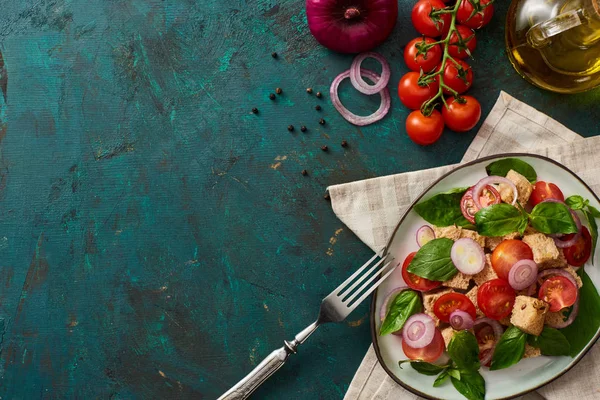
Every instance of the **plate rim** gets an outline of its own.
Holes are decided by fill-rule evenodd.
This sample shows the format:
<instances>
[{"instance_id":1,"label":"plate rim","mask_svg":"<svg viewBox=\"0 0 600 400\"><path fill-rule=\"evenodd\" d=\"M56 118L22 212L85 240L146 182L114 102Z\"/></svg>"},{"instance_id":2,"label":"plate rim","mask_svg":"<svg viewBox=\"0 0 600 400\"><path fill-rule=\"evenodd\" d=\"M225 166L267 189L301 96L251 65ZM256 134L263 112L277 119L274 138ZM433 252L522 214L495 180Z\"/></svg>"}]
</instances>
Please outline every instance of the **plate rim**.
<instances>
[{"instance_id":1,"label":"plate rim","mask_svg":"<svg viewBox=\"0 0 600 400\"><path fill-rule=\"evenodd\" d=\"M483 162L502 158L515 157L528 157L537 158L555 165L569 173L579 181L594 197L596 201L600 203L600 199L587 183L569 168L557 161L542 155L526 153L503 153L482 157L457 166L437 179L419 194L411 204L409 205L396 226L386 246L387 249L394 239L398 230L408 214L423 197L427 193L442 180L459 170ZM370 311L370 326L372 343L379 363L389 377L405 389L414 394L430 400L440 400L436 397L433 397L414 388L400 380L385 364L376 338L377 336L375 328L375 311L378 290L375 290L371 300ZM536 390L554 381L562 376L580 362L583 357L587 354L600 337L600 328L593 338L571 364L555 376L534 387L510 396L497 399L498 400L505 400L514 399Z\"/></svg>"}]
</instances>

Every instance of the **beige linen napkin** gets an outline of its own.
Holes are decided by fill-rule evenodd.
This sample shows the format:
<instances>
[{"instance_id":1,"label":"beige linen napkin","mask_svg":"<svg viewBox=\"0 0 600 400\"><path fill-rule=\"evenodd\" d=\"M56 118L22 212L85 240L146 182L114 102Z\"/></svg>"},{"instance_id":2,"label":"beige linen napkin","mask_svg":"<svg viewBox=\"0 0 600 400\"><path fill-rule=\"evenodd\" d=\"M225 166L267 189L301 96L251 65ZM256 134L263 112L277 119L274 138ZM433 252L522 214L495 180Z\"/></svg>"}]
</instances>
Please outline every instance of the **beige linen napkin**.
<instances>
[{"instance_id":1,"label":"beige linen napkin","mask_svg":"<svg viewBox=\"0 0 600 400\"><path fill-rule=\"evenodd\" d=\"M497 102L480 129L461 162L467 162L488 155L509 152L526 152L544 155L564 164L580 176L596 193L600 193L600 164L597 159L600 148L600 137L585 139L540 112L502 91ZM329 187L333 211L361 240L374 250L384 247L406 208L419 194L438 178L456 166L452 165L432 169L405 173L344 184ZM600 346L595 346L586 357L569 372L558 380L537 391L549 400L570 399L600 399ZM363 400L420 399L395 383L385 372L378 362L374 351L371 345L345 395L344 400Z\"/></svg>"}]
</instances>

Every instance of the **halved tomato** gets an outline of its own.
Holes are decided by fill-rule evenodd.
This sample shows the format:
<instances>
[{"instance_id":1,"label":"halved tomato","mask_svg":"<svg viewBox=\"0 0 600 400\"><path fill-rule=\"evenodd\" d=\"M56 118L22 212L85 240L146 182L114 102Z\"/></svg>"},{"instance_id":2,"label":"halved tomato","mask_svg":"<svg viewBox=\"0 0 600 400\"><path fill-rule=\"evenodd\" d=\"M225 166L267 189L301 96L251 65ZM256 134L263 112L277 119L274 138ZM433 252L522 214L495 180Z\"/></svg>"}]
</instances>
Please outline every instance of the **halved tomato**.
<instances>
[{"instance_id":1,"label":"halved tomato","mask_svg":"<svg viewBox=\"0 0 600 400\"><path fill-rule=\"evenodd\" d=\"M411 252L406 258L402 266L402 277L406 284L411 288L415 290L425 292L437 288L443 283L439 281L432 281L414 274L407 271L408 266L416 254L416 252Z\"/></svg>"},{"instance_id":2,"label":"halved tomato","mask_svg":"<svg viewBox=\"0 0 600 400\"><path fill-rule=\"evenodd\" d=\"M520 240L510 239L501 242L494 250L491 257L492 266L499 278L507 281L510 270L514 264L518 261L525 259L533 260L533 253L530 247L525 243Z\"/></svg>"},{"instance_id":3,"label":"halved tomato","mask_svg":"<svg viewBox=\"0 0 600 400\"><path fill-rule=\"evenodd\" d=\"M488 357L490 352L494 351L494 346L496 342L496 338L493 329L491 325L487 323L480 323L474 327L474 333L478 343L479 349L479 357L480 361ZM491 357L489 357L489 362L485 365L488 366L491 362Z\"/></svg>"},{"instance_id":4,"label":"halved tomato","mask_svg":"<svg viewBox=\"0 0 600 400\"><path fill-rule=\"evenodd\" d=\"M576 287L568 278L561 276L552 276L543 282L538 293L538 298L550 304L549 312L555 312L560 310L563 308L572 306L576 301L578 292Z\"/></svg>"},{"instance_id":5,"label":"halved tomato","mask_svg":"<svg viewBox=\"0 0 600 400\"><path fill-rule=\"evenodd\" d=\"M569 265L576 266L583 266L588 260L591 254L592 248L592 239L589 231L587 227L583 226L581 235L577 242L573 245L569 247L564 249L564 254L567 261ZM565 236L562 240L570 240L576 234L570 234Z\"/></svg>"},{"instance_id":6,"label":"halved tomato","mask_svg":"<svg viewBox=\"0 0 600 400\"><path fill-rule=\"evenodd\" d=\"M431 363L436 361L440 357L443 352L445 348L445 343L440 331L438 328L435 328L435 332L434 337L431 343L423 348L416 349L408 346L404 340L402 340L402 348L404 353L409 359L414 360L420 360Z\"/></svg>"},{"instance_id":7,"label":"halved tomato","mask_svg":"<svg viewBox=\"0 0 600 400\"><path fill-rule=\"evenodd\" d=\"M475 204L473 198L473 191L472 193L473 186L466 191L461 200L461 210L465 218L474 224L475 222L475 215L479 208ZM501 201L501 197L498 191L491 185L487 185L482 192L479 201L482 207L487 207L494 204L499 204Z\"/></svg>"},{"instance_id":8,"label":"halved tomato","mask_svg":"<svg viewBox=\"0 0 600 400\"><path fill-rule=\"evenodd\" d=\"M442 321L448 323L451 313L457 310L461 310L470 314L473 319L476 319L476 308L470 299L463 294L457 293L448 293L443 295L434 303L433 310L434 314Z\"/></svg>"},{"instance_id":9,"label":"halved tomato","mask_svg":"<svg viewBox=\"0 0 600 400\"><path fill-rule=\"evenodd\" d=\"M516 295L515 291L505 280L499 279L493 279L484 283L478 288L477 301L480 309L486 316L492 319L499 320L510 315L515 301Z\"/></svg>"},{"instance_id":10,"label":"halved tomato","mask_svg":"<svg viewBox=\"0 0 600 400\"><path fill-rule=\"evenodd\" d=\"M564 196L561 190L553 183L541 181L535 183L529 202L530 201L531 205L534 206L542 202L547 199L553 199L561 201L565 200Z\"/></svg>"}]
</instances>

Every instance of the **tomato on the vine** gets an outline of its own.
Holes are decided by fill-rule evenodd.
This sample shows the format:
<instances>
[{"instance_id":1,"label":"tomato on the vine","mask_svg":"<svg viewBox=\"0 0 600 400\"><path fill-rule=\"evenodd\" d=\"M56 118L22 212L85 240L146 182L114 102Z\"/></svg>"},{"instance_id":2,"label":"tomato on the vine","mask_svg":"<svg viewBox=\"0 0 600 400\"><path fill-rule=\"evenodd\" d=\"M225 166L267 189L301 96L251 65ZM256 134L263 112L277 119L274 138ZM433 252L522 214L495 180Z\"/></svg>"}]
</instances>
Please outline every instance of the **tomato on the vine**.
<instances>
[{"instance_id":1,"label":"tomato on the vine","mask_svg":"<svg viewBox=\"0 0 600 400\"><path fill-rule=\"evenodd\" d=\"M439 87L438 81L434 80L427 85L422 86L418 83L420 75L418 72L409 72L401 78L398 87L398 94L401 101L407 108L415 110L420 109L423 103L431 99L438 93Z\"/></svg>"},{"instance_id":2,"label":"tomato on the vine","mask_svg":"<svg viewBox=\"0 0 600 400\"><path fill-rule=\"evenodd\" d=\"M427 145L432 144L440 138L444 128L444 124L442 116L440 112L436 110L433 110L430 116L424 116L420 110L417 110L408 115L406 122L406 130L409 137L416 143L422 145Z\"/></svg>"},{"instance_id":3,"label":"tomato on the vine","mask_svg":"<svg viewBox=\"0 0 600 400\"><path fill-rule=\"evenodd\" d=\"M404 59L406 64L411 71L419 72L422 70L425 72L430 72L434 70L440 62L442 55L442 51L438 43L430 47L428 46L436 42L433 38L426 37L416 38L410 41L407 45L404 52Z\"/></svg>"},{"instance_id":4,"label":"tomato on the vine","mask_svg":"<svg viewBox=\"0 0 600 400\"><path fill-rule=\"evenodd\" d=\"M441 35L445 27L451 26L451 15L447 13L432 16L432 11L442 9L446 7L444 3L440 0L419 0L412 9L411 16L412 23L418 32L426 36L433 37L437 37Z\"/></svg>"},{"instance_id":5,"label":"tomato on the vine","mask_svg":"<svg viewBox=\"0 0 600 400\"><path fill-rule=\"evenodd\" d=\"M453 61L449 60L446 63L443 75L443 80L444 84L460 94L464 93L472 86L473 78L473 73L471 68L467 63L462 60L455 61L460 65L460 70ZM444 87L443 92L448 95L453 94Z\"/></svg>"},{"instance_id":6,"label":"tomato on the vine","mask_svg":"<svg viewBox=\"0 0 600 400\"><path fill-rule=\"evenodd\" d=\"M448 107L442 105L442 113L444 120L446 126L456 132L463 132L471 130L478 122L481 116L481 107L479 102L472 96L462 96L459 100L453 97L447 100Z\"/></svg>"},{"instance_id":7,"label":"tomato on the vine","mask_svg":"<svg viewBox=\"0 0 600 400\"><path fill-rule=\"evenodd\" d=\"M488 4L493 0L480 0L476 3L471 0L462 0L457 12L457 21L462 24L474 29L479 29L488 24L491 20L494 13L494 8L493 4Z\"/></svg>"},{"instance_id":8,"label":"tomato on the vine","mask_svg":"<svg viewBox=\"0 0 600 400\"><path fill-rule=\"evenodd\" d=\"M448 51L450 55L456 59L463 59L469 57L475 49L477 44L475 33L472 29L463 25L456 25L456 31L452 32L449 40Z\"/></svg>"}]
</instances>

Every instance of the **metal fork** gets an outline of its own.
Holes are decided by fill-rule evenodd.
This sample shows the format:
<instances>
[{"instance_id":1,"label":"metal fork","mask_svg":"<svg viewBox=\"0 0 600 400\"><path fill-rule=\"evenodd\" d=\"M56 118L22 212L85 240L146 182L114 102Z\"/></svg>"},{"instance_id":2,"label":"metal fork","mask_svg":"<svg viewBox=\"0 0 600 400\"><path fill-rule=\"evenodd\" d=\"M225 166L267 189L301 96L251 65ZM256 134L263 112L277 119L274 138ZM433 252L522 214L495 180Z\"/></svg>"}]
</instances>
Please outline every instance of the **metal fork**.
<instances>
[{"instance_id":1,"label":"metal fork","mask_svg":"<svg viewBox=\"0 0 600 400\"><path fill-rule=\"evenodd\" d=\"M284 341L284 346L274 351L263 360L255 369L229 390L217 400L238 400L245 399L285 363L290 354L295 354L299 345L305 342L310 335L323 323L334 322L341 322L390 275L394 268L389 267L393 259L383 249L375 255L345 281L322 300L319 315L316 321L296 335L293 341ZM378 258L380 258L373 266L372 263Z\"/></svg>"}]
</instances>

